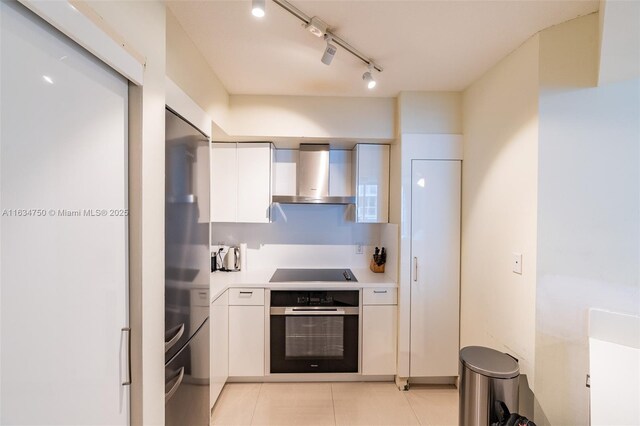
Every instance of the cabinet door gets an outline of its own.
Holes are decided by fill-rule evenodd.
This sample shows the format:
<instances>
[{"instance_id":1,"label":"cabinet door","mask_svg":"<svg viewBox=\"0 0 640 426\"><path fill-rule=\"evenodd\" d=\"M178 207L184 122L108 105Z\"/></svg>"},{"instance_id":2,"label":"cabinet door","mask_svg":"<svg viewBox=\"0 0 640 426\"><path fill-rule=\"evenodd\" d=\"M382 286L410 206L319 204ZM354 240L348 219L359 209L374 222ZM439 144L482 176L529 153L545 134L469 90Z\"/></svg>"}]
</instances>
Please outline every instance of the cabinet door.
<instances>
[{"instance_id":1,"label":"cabinet door","mask_svg":"<svg viewBox=\"0 0 640 426\"><path fill-rule=\"evenodd\" d=\"M211 222L235 222L237 217L238 171L236 143L213 143L211 153Z\"/></svg>"},{"instance_id":2,"label":"cabinet door","mask_svg":"<svg viewBox=\"0 0 640 426\"><path fill-rule=\"evenodd\" d=\"M397 306L392 305L363 306L363 331L362 354L362 375L396 375L396 355L397 339L396 335L397 325Z\"/></svg>"},{"instance_id":3,"label":"cabinet door","mask_svg":"<svg viewBox=\"0 0 640 426\"><path fill-rule=\"evenodd\" d=\"M356 186L355 190L356 200L356 221L362 223L388 223L389 175L389 145L358 144L354 151L356 167L354 171L356 178Z\"/></svg>"},{"instance_id":4,"label":"cabinet door","mask_svg":"<svg viewBox=\"0 0 640 426\"><path fill-rule=\"evenodd\" d=\"M210 408L212 408L221 392L228 377L229 347L229 318L228 291L226 291L214 301L211 306L210 317L211 330L210 371Z\"/></svg>"},{"instance_id":5,"label":"cabinet door","mask_svg":"<svg viewBox=\"0 0 640 426\"><path fill-rule=\"evenodd\" d=\"M264 323L265 317L264 306L229 306L229 376L237 377L246 376L264 376Z\"/></svg>"},{"instance_id":6,"label":"cabinet door","mask_svg":"<svg viewBox=\"0 0 640 426\"><path fill-rule=\"evenodd\" d=\"M268 223L270 219L271 189L271 143L243 143L238 145L238 199L237 222L252 223Z\"/></svg>"},{"instance_id":7,"label":"cabinet door","mask_svg":"<svg viewBox=\"0 0 640 426\"><path fill-rule=\"evenodd\" d=\"M461 166L460 161L414 160L412 164L411 249L412 262L411 283L410 371L411 377L428 376L458 376L459 325L459 270L460 248L460 204Z\"/></svg>"}]
</instances>

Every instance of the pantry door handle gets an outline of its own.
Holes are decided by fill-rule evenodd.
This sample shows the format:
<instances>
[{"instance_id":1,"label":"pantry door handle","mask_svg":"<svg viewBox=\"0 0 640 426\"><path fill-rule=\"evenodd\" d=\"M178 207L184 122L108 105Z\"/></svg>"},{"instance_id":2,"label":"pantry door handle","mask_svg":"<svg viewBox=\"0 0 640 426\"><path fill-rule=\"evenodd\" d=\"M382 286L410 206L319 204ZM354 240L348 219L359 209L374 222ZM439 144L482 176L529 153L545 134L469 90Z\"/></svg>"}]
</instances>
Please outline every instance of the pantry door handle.
<instances>
[{"instance_id":1,"label":"pantry door handle","mask_svg":"<svg viewBox=\"0 0 640 426\"><path fill-rule=\"evenodd\" d=\"M418 266L418 262L417 257L414 257L414 274L413 281L416 282L417 282Z\"/></svg>"},{"instance_id":2,"label":"pantry door handle","mask_svg":"<svg viewBox=\"0 0 640 426\"><path fill-rule=\"evenodd\" d=\"M127 379L120 384L123 386L128 386L132 384L131 361L131 329L132 328L128 327L121 328L121 333L127 333Z\"/></svg>"}]
</instances>

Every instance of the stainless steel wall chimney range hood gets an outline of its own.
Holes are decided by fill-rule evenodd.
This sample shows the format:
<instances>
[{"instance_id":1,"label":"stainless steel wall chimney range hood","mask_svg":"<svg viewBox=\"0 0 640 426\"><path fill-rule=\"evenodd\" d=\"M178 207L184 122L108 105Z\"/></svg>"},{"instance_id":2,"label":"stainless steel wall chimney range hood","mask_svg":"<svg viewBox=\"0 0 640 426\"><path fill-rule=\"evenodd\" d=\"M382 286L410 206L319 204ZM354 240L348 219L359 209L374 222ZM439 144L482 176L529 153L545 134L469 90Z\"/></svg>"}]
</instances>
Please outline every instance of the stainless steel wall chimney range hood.
<instances>
[{"instance_id":1,"label":"stainless steel wall chimney range hood","mask_svg":"<svg viewBox=\"0 0 640 426\"><path fill-rule=\"evenodd\" d=\"M299 159L297 169L297 195L293 196L274 195L271 202L285 204L355 204L355 196L333 196L329 195L329 183L330 179L329 168L330 149L329 144L301 144L299 151Z\"/></svg>"}]
</instances>

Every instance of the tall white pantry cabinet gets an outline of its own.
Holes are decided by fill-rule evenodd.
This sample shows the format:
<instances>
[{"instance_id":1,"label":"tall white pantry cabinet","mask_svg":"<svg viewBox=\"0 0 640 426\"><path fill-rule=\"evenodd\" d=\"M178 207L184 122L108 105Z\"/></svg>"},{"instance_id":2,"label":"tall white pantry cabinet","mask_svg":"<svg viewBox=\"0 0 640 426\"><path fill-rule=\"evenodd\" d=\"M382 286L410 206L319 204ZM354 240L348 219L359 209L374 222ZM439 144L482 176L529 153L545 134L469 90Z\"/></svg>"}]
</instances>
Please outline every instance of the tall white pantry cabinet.
<instances>
[{"instance_id":1,"label":"tall white pantry cabinet","mask_svg":"<svg viewBox=\"0 0 640 426\"><path fill-rule=\"evenodd\" d=\"M412 159L411 164L411 220L410 327L410 377L453 377L458 375L459 326L460 238L461 174L461 160L422 160Z\"/></svg>"}]
</instances>

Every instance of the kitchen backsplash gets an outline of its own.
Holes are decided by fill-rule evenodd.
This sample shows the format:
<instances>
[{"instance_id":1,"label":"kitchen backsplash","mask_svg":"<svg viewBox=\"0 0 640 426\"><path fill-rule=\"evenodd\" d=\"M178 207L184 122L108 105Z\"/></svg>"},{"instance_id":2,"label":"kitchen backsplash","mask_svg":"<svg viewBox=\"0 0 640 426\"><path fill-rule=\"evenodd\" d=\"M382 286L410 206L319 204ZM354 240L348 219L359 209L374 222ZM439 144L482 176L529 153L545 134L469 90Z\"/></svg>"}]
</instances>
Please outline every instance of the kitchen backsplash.
<instances>
[{"instance_id":1,"label":"kitchen backsplash","mask_svg":"<svg viewBox=\"0 0 640 426\"><path fill-rule=\"evenodd\" d=\"M245 241L250 248L255 248L260 244L303 244L324 245L377 244L380 238L380 224L357 224L348 218L353 215L353 206L329 205L283 205L273 208L274 221L268 224L212 223L212 244L223 242L227 244L238 244Z\"/></svg>"},{"instance_id":2,"label":"kitchen backsplash","mask_svg":"<svg viewBox=\"0 0 640 426\"><path fill-rule=\"evenodd\" d=\"M212 244L238 245L243 242L248 244L247 265L248 270L270 267L340 267L349 266L357 268L367 268L375 246L388 245L397 247L397 243L388 240L390 235L397 236L397 226L386 224L364 224L356 223L351 219L353 206L328 205L281 205L273 210L273 222L269 224L212 223ZM357 254L356 250L357 245L363 245L363 254ZM395 255L390 252L389 257L395 264ZM396 269L393 264L392 271Z\"/></svg>"}]
</instances>

